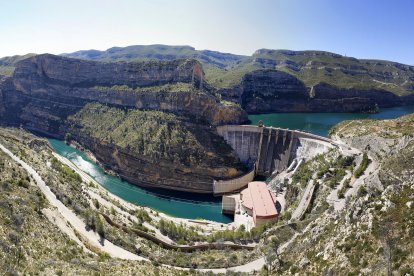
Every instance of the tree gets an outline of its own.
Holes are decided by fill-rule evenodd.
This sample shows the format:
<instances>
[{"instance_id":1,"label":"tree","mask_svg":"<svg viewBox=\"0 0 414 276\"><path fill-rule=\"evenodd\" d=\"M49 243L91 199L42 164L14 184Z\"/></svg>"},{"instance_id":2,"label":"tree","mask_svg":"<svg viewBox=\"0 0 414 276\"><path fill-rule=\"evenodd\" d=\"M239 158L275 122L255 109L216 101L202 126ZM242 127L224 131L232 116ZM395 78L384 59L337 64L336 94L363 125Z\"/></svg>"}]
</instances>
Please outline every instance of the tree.
<instances>
[{"instance_id":1,"label":"tree","mask_svg":"<svg viewBox=\"0 0 414 276\"><path fill-rule=\"evenodd\" d=\"M280 256L279 248L280 246L278 239L274 236L271 241L269 250L267 252L266 251L264 256L266 265L268 271L271 272L276 268L279 267L282 263Z\"/></svg>"},{"instance_id":2,"label":"tree","mask_svg":"<svg viewBox=\"0 0 414 276\"><path fill-rule=\"evenodd\" d=\"M96 231L100 236L101 238L105 238L105 231L103 221L101 219L99 214L96 214L95 222L96 226Z\"/></svg>"}]
</instances>

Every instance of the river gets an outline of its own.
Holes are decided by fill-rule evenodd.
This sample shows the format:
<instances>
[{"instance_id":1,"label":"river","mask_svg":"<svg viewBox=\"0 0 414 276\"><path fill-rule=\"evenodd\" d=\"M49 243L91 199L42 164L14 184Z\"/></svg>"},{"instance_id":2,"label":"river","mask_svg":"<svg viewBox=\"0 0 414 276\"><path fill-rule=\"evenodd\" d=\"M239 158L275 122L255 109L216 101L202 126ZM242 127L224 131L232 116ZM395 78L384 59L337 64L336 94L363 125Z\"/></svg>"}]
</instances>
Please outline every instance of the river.
<instances>
[{"instance_id":1,"label":"river","mask_svg":"<svg viewBox=\"0 0 414 276\"><path fill-rule=\"evenodd\" d=\"M49 141L56 152L70 160L82 170L87 173L110 192L130 202L143 206L147 206L173 216L191 219L195 219L200 218L225 223L231 222L232 218L225 215L221 214L221 197L215 197L207 195L201 195L170 191L144 189L133 185L117 177L106 174L101 167L97 165L83 152L66 145L63 141L53 139L49 139ZM410 113L414 113L414 106L408 107L401 107L381 109L379 113L373 114L343 113L282 113L253 115L249 115L252 124L256 125L260 119L265 125L293 129L299 129L323 136L327 136L329 129L334 125L344 120L369 118L374 119L389 119Z\"/></svg>"}]
</instances>

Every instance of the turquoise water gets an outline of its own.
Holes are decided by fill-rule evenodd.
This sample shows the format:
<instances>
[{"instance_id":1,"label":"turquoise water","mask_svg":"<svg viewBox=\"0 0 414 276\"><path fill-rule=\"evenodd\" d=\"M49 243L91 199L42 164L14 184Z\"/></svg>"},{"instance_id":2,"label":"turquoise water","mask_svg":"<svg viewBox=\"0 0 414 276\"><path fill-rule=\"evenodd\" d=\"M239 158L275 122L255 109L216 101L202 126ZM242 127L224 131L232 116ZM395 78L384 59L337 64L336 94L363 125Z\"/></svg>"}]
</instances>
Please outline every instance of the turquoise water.
<instances>
[{"instance_id":1,"label":"turquoise water","mask_svg":"<svg viewBox=\"0 0 414 276\"><path fill-rule=\"evenodd\" d=\"M57 153L69 159L81 169L92 177L110 192L130 202L143 206L147 206L173 216L192 219L201 218L214 221L226 223L231 222L233 219L225 215L221 214L221 197L215 197L208 195L191 194L171 191L142 189L118 178L104 173L103 169L101 168L88 158L86 154L65 144L64 142L50 138L49 141ZM249 117L253 124L257 124L259 120L263 120L265 125L293 129L299 129L323 136L327 136L329 129L334 125L344 120L367 118L382 119L389 119L410 113L414 113L414 106L409 107L402 107L382 109L379 113L375 114L331 113L279 113L273 114L251 115Z\"/></svg>"},{"instance_id":2,"label":"turquoise water","mask_svg":"<svg viewBox=\"0 0 414 276\"><path fill-rule=\"evenodd\" d=\"M116 195L123 199L141 206L147 206L151 208L173 216L191 219L201 218L219 222L227 223L232 222L232 218L221 213L221 197L215 197L208 195L191 194L171 191L151 190L143 189L133 185L114 176L106 174L102 168L94 163L85 153L66 145L63 141L52 139L48 140L57 153L67 158L83 171L87 173L111 193Z\"/></svg>"},{"instance_id":3,"label":"turquoise water","mask_svg":"<svg viewBox=\"0 0 414 276\"><path fill-rule=\"evenodd\" d=\"M352 113L276 113L270 114L250 115L248 116L252 125L257 125L260 120L262 120L266 126L271 126L285 128L302 130L323 136L327 136L330 128L341 121L355 119L390 119L398 117L405 114L414 113L414 106L403 106L405 107L385 108L381 109L379 113L372 114Z\"/></svg>"}]
</instances>

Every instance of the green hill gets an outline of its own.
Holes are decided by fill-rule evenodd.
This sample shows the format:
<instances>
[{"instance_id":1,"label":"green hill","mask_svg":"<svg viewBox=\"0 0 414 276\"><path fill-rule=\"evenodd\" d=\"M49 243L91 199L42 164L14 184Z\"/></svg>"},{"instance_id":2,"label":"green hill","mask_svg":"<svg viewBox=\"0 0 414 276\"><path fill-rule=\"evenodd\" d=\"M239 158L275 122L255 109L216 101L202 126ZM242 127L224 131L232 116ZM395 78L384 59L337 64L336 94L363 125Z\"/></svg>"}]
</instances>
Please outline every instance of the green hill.
<instances>
[{"instance_id":1,"label":"green hill","mask_svg":"<svg viewBox=\"0 0 414 276\"><path fill-rule=\"evenodd\" d=\"M408 95L414 93L414 66L407 65L390 61L358 59L324 51L298 51L262 49L258 50L250 56L245 56L206 50L198 50L189 46L147 45L136 45L125 47L114 47L104 51L92 50L85 50L62 54L64 56L81 59L111 62L125 61L170 60L186 58L197 59L202 63L206 79L210 84L217 88L229 88L239 84L245 74L260 69L273 69L283 71L293 75L304 82L306 86L311 87L320 83L326 83L339 88L352 88L364 90L373 89L386 90L398 95ZM15 63L34 54L30 54L23 56L14 56L0 59L0 75L7 76L13 73Z\"/></svg>"},{"instance_id":2,"label":"green hill","mask_svg":"<svg viewBox=\"0 0 414 276\"><path fill-rule=\"evenodd\" d=\"M323 51L304 51L272 50L263 49L256 51L253 55L254 60L253 63L263 67L281 70L291 74L302 80L308 86L312 86L317 84L323 82L342 88L371 89L380 89L389 91L399 95L408 94L414 92L414 66L411 66L389 61L357 59Z\"/></svg>"},{"instance_id":3,"label":"green hill","mask_svg":"<svg viewBox=\"0 0 414 276\"><path fill-rule=\"evenodd\" d=\"M63 55L74 58L108 61L136 61L152 59L167 60L182 58L194 58L200 61L203 65L207 81L217 88L228 88L238 84L245 74L260 69L274 69L284 71L297 77L309 87L323 82L340 88L375 89L387 90L398 95L406 95L414 92L414 66L406 65L390 61L358 59L328 52L318 51L300 51L259 49L251 56L244 56L205 50L200 51L188 46L147 45L143 46L113 47L105 51L90 50L77 52Z\"/></svg>"},{"instance_id":4,"label":"green hill","mask_svg":"<svg viewBox=\"0 0 414 276\"><path fill-rule=\"evenodd\" d=\"M37 54L28 54L24 55L18 55L7 57L0 58L0 78L1 80L1 76L10 76L14 71L14 65L18 62L29 57L36 55Z\"/></svg>"}]
</instances>

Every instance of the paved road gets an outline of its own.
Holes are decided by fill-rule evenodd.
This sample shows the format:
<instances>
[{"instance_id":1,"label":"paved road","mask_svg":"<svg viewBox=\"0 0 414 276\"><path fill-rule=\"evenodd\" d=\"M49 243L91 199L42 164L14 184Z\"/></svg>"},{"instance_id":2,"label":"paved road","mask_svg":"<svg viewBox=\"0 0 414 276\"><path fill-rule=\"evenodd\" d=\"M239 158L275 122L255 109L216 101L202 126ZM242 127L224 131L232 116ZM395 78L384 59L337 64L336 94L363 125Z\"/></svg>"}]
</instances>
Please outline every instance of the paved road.
<instances>
[{"instance_id":1,"label":"paved road","mask_svg":"<svg viewBox=\"0 0 414 276\"><path fill-rule=\"evenodd\" d=\"M73 211L66 207L62 202L57 199L55 195L46 184L39 175L33 168L16 156L10 151L1 144L0 145L0 149L8 155L15 161L21 165L33 178L38 186L52 206L55 206L59 212L67 222L69 222L72 226L75 229L85 238L86 238L91 245L110 255L112 257L123 259L134 260L142 260L145 259L141 257L123 249L106 240L105 240L102 245L100 235L92 231L87 231L85 223L80 219L76 215Z\"/></svg>"},{"instance_id":2,"label":"paved road","mask_svg":"<svg viewBox=\"0 0 414 276\"><path fill-rule=\"evenodd\" d=\"M54 194L42 179L38 173L29 165L16 156L1 144L0 145L0 149L8 155L15 161L21 165L33 178L40 189L52 206L55 206L62 217L87 240L92 245L111 256L111 257L129 260L141 260L150 262L150 260L132 253L106 240L105 239L104 244L100 243L101 239L99 235L92 231L87 231L85 223L77 217L75 213L58 200ZM264 258L260 258L243 265L228 268L210 269L196 269L196 271L205 272L212 272L216 274L225 273L229 270L236 272L247 272L259 271L265 263ZM180 270L190 270L187 268L177 267L166 265L162 266Z\"/></svg>"},{"instance_id":3,"label":"paved road","mask_svg":"<svg viewBox=\"0 0 414 276\"><path fill-rule=\"evenodd\" d=\"M306 211L311 201L316 184L314 180L312 178L308 183L306 187L302 197L297 207L293 213L289 222L295 222L301 219L304 214ZM316 174L312 177L315 178Z\"/></svg>"}]
</instances>

